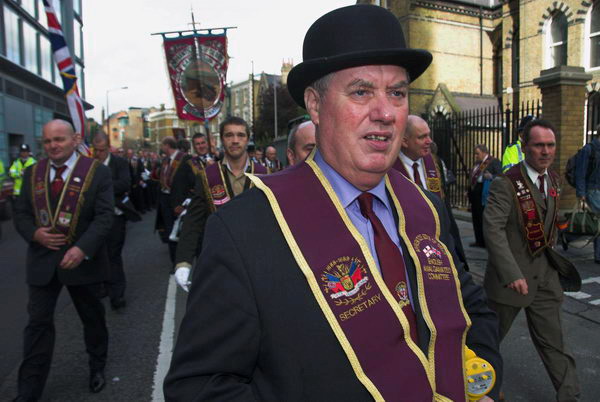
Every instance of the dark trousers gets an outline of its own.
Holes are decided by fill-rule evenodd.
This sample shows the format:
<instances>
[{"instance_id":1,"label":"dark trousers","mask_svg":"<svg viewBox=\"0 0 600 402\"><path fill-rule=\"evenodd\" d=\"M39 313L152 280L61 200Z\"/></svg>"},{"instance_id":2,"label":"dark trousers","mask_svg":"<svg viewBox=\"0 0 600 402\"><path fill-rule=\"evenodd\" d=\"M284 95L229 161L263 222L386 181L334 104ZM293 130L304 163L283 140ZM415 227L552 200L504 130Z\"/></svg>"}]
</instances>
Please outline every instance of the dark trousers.
<instances>
[{"instance_id":1,"label":"dark trousers","mask_svg":"<svg viewBox=\"0 0 600 402\"><path fill-rule=\"evenodd\" d=\"M485 246L485 242L483 234L483 215L484 207L482 204L482 194L483 186L481 183L477 183L469 192L469 198L471 205L472 221L474 232L475 237L475 241L478 245Z\"/></svg>"},{"instance_id":2,"label":"dark trousers","mask_svg":"<svg viewBox=\"0 0 600 402\"><path fill-rule=\"evenodd\" d=\"M176 218L173 209L170 204L170 195L165 193L161 192L159 196L159 213L161 214L163 229L160 233L162 241L168 244L170 257L172 263L174 263L176 254L177 243L169 240L169 237L173 228Z\"/></svg>"},{"instance_id":3,"label":"dark trousers","mask_svg":"<svg viewBox=\"0 0 600 402\"><path fill-rule=\"evenodd\" d=\"M41 396L51 365L55 340L54 314L55 306L63 285L55 275L51 282L45 286L29 286L29 297L28 308L29 320L24 332L24 357L18 372L18 391L21 396L37 399ZM83 324L85 345L89 358L89 366L91 371L103 370L106 364L108 345L108 332L105 320L105 309L98 296L101 288L101 283L76 286L66 286L78 314Z\"/></svg>"},{"instance_id":4,"label":"dark trousers","mask_svg":"<svg viewBox=\"0 0 600 402\"><path fill-rule=\"evenodd\" d=\"M527 324L532 341L543 363L556 391L556 400L560 402L575 401L579 400L580 388L574 359L565 344L561 320L562 291L558 282L558 278L555 273L554 286L539 286L534 301L525 309ZM500 337L501 341L504 339L521 308L498 303L488 300L489 305L498 314Z\"/></svg>"},{"instance_id":5,"label":"dark trousers","mask_svg":"<svg viewBox=\"0 0 600 402\"><path fill-rule=\"evenodd\" d=\"M126 285L126 279L123 265L122 252L126 236L126 220L124 215L114 216L113 224L111 230L111 234L107 239L107 246L110 263L110 271L109 280L105 282L108 295L111 301L114 301L124 296Z\"/></svg>"}]
</instances>

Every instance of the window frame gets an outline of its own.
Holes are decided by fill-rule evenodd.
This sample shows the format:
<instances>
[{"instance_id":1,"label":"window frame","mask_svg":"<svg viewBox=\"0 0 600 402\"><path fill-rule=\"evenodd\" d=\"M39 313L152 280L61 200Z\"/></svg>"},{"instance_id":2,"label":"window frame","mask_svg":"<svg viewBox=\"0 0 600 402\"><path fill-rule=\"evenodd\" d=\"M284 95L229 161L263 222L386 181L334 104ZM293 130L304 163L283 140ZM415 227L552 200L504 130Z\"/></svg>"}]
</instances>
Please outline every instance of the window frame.
<instances>
[{"instance_id":1,"label":"window frame","mask_svg":"<svg viewBox=\"0 0 600 402\"><path fill-rule=\"evenodd\" d=\"M600 30L596 32L592 33L591 30L592 24L591 22L592 14L596 6L600 10L600 1L595 1L589 8L585 18L584 45L583 58L584 56L583 65L586 71L600 71L600 65L593 67L591 65L591 45L592 47L591 39L594 37L600 37Z\"/></svg>"},{"instance_id":2,"label":"window frame","mask_svg":"<svg viewBox=\"0 0 600 402\"><path fill-rule=\"evenodd\" d=\"M564 65L568 65L568 41L569 37L568 26L568 20L565 14L561 11L557 11L545 22L543 31L544 35L544 68L548 69ZM562 40L558 42L553 42L552 33L552 24L561 16L565 19L566 25L565 38L561 38ZM564 64L555 62L552 50L561 46L564 46L564 54L567 56Z\"/></svg>"}]
</instances>

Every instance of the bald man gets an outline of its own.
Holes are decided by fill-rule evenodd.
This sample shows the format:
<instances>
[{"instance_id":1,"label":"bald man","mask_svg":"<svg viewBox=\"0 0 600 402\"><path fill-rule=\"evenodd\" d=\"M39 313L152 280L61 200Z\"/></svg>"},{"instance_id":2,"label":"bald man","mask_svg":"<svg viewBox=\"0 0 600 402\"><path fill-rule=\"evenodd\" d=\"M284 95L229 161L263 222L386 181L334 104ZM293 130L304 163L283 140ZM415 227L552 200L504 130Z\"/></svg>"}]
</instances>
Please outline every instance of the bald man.
<instances>
[{"instance_id":1,"label":"bald man","mask_svg":"<svg viewBox=\"0 0 600 402\"><path fill-rule=\"evenodd\" d=\"M28 245L26 268L26 278L29 298L28 305L29 320L24 332L24 357L19 370L17 400L30 401L40 399L50 369L54 345L55 332L53 317L57 300L63 286L67 288L84 328L84 338L90 366L89 388L91 392L96 393L102 390L105 384L104 375L108 345L108 332L105 321L105 310L98 296L103 282L108 279L109 265L106 242L113 221L114 209L113 185L109 168L96 160L79 155L76 151L79 138L68 121L54 120L43 126L42 143L47 157L25 170L23 190L15 203L15 226Z\"/></svg>"},{"instance_id":2,"label":"bald man","mask_svg":"<svg viewBox=\"0 0 600 402\"><path fill-rule=\"evenodd\" d=\"M315 124L311 121L307 121L297 125L291 129L288 135L288 146L286 152L290 166L301 162L305 160L315 146L316 142L315 137Z\"/></svg>"},{"instance_id":3,"label":"bald man","mask_svg":"<svg viewBox=\"0 0 600 402\"><path fill-rule=\"evenodd\" d=\"M456 245L457 255L460 261L464 263L466 271L468 266L459 230L452 212L452 208L445 194L446 180L441 160L437 156L432 153L432 149L433 142L430 129L426 121L420 117L415 115L409 115L407 121L407 125L398 160L394 163L394 168L399 171L422 188L430 191L442 199L446 205L450 219L450 231Z\"/></svg>"}]
</instances>

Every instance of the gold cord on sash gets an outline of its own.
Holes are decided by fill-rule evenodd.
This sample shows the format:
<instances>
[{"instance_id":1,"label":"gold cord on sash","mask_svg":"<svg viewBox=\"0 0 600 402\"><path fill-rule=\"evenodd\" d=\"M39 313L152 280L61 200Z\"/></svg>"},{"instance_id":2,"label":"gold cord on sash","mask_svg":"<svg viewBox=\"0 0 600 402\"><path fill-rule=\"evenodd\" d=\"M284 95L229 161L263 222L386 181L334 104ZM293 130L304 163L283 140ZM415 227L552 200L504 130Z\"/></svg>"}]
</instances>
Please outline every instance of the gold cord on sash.
<instances>
[{"instance_id":1,"label":"gold cord on sash","mask_svg":"<svg viewBox=\"0 0 600 402\"><path fill-rule=\"evenodd\" d=\"M418 257L412 243L407 237L405 224L405 216L402 208L392 188L388 177L386 174L386 187L394 205L398 213L398 221L399 234L406 245L415 265L417 273L417 278L419 290L418 295L424 318L430 330L431 334L428 351L429 363L429 367L431 371L431 375L435 380L435 342L437 338L437 331L433 323L426 301L426 297L424 293L423 274L422 268ZM458 278L458 273L452 255L445 244L439 240L441 231L441 226L439 216L436 209L433 205L428 197L423 193L422 189L413 182L408 180L414 186L415 186L429 207L434 218L436 226L435 240L443 249L449 260L452 273L455 283L459 305L467 324L462 337L463 354L464 356L464 348L468 331L472 324L464 306L460 289L460 282ZM464 365L465 360L463 356L463 376L464 382L466 385L466 373ZM465 400L467 399L465 387ZM440 394L435 394L437 399L439 395ZM438 399L441 401L445 399Z\"/></svg>"}]
</instances>

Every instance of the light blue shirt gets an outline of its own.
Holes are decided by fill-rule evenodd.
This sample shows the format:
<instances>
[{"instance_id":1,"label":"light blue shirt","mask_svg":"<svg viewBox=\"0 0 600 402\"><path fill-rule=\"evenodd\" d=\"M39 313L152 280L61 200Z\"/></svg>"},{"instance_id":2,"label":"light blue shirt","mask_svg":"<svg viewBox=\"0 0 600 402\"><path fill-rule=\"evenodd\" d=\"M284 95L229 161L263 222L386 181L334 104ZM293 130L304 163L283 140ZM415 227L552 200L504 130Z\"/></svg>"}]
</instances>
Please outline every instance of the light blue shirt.
<instances>
[{"instance_id":1,"label":"light blue shirt","mask_svg":"<svg viewBox=\"0 0 600 402\"><path fill-rule=\"evenodd\" d=\"M314 157L314 160L330 183L351 221L366 241L373 256L379 270L381 271L375 246L374 232L371 223L362 215L357 197L361 195L362 191L358 189L350 183L337 172L325 161L317 150ZM378 184L367 192L374 194L373 206L373 210L385 228L389 236L399 249L402 254L397 226L395 222L389 198L386 192L384 177Z\"/></svg>"}]
</instances>

